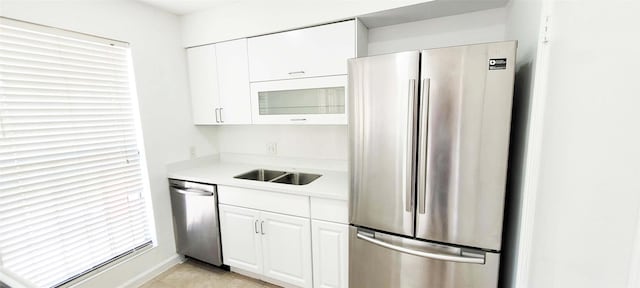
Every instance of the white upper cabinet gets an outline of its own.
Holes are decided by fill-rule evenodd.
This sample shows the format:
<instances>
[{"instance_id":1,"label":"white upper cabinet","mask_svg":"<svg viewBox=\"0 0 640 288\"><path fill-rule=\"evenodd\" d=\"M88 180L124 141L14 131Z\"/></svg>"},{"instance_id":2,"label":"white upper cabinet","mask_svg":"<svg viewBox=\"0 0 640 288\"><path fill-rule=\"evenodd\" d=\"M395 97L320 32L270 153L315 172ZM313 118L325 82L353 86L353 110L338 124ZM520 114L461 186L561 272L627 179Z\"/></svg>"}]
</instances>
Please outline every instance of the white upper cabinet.
<instances>
[{"instance_id":1,"label":"white upper cabinet","mask_svg":"<svg viewBox=\"0 0 640 288\"><path fill-rule=\"evenodd\" d=\"M205 125L240 124L251 124L251 110L247 50L247 39L236 40L195 47L187 49L187 54L191 95L193 119L194 124Z\"/></svg>"},{"instance_id":2,"label":"white upper cabinet","mask_svg":"<svg viewBox=\"0 0 640 288\"><path fill-rule=\"evenodd\" d=\"M348 80L346 75L337 75L339 76L318 77L289 80L258 82L251 83L252 114L254 124L347 124L347 84Z\"/></svg>"},{"instance_id":3,"label":"white upper cabinet","mask_svg":"<svg viewBox=\"0 0 640 288\"><path fill-rule=\"evenodd\" d=\"M192 120L196 125L217 124L217 117L216 110L219 105L219 90L217 78L217 69L216 50L215 45L207 45L187 49L188 71L192 108Z\"/></svg>"},{"instance_id":4,"label":"white upper cabinet","mask_svg":"<svg viewBox=\"0 0 640 288\"><path fill-rule=\"evenodd\" d=\"M222 124L251 124L251 114L250 97L249 76L247 50L247 39L240 39L216 44L216 53L218 76L219 93L220 97L219 103L219 119Z\"/></svg>"},{"instance_id":5,"label":"white upper cabinet","mask_svg":"<svg viewBox=\"0 0 640 288\"><path fill-rule=\"evenodd\" d=\"M193 116L193 123L199 125L251 124L347 124L347 60L366 53L366 30L363 25L355 20L340 22L261 36L206 45L187 49Z\"/></svg>"},{"instance_id":6,"label":"white upper cabinet","mask_svg":"<svg viewBox=\"0 0 640 288\"><path fill-rule=\"evenodd\" d=\"M250 38L248 43L250 82L288 79L347 74L347 59L355 57L356 45L356 32L355 20L347 21L262 36Z\"/></svg>"}]
</instances>

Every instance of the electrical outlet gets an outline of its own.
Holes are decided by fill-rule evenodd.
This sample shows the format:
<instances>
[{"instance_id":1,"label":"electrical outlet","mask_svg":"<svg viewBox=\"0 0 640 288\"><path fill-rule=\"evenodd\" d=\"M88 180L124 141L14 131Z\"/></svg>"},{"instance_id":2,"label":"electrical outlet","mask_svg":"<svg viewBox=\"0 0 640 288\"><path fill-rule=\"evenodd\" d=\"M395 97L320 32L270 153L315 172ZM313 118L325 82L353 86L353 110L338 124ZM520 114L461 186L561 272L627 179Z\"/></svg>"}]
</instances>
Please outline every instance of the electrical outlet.
<instances>
[{"instance_id":1,"label":"electrical outlet","mask_svg":"<svg viewBox=\"0 0 640 288\"><path fill-rule=\"evenodd\" d=\"M196 148L195 146L190 146L189 149L190 158L193 159L197 157Z\"/></svg>"},{"instance_id":2,"label":"electrical outlet","mask_svg":"<svg viewBox=\"0 0 640 288\"><path fill-rule=\"evenodd\" d=\"M277 153L277 143L275 142L270 142L266 144L266 146L267 154L272 155L276 155Z\"/></svg>"}]
</instances>

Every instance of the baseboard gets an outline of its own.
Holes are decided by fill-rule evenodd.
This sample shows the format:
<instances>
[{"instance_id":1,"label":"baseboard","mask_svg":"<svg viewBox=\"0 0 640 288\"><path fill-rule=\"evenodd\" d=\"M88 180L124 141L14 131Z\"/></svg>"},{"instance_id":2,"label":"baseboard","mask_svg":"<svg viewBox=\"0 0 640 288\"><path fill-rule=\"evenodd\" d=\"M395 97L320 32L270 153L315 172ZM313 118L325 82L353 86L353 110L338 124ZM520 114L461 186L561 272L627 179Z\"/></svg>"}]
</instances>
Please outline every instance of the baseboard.
<instances>
[{"instance_id":1,"label":"baseboard","mask_svg":"<svg viewBox=\"0 0 640 288\"><path fill-rule=\"evenodd\" d=\"M179 255L175 255L143 272L137 276L122 284L119 288L136 288L140 286L164 272L176 265L184 261Z\"/></svg>"},{"instance_id":2,"label":"baseboard","mask_svg":"<svg viewBox=\"0 0 640 288\"><path fill-rule=\"evenodd\" d=\"M276 285L286 288L301 288L298 286L294 285L268 277L251 272L237 268L233 267L230 267L230 271L252 278L260 280Z\"/></svg>"}]
</instances>

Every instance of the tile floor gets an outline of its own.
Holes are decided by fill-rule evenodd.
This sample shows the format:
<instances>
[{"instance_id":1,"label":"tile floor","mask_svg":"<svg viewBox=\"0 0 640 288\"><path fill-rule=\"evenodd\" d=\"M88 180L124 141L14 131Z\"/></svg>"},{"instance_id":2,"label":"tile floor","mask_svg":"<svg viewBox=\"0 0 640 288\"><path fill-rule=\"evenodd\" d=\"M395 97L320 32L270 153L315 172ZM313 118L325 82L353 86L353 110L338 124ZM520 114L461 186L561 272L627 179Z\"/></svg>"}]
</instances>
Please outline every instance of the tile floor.
<instances>
[{"instance_id":1,"label":"tile floor","mask_svg":"<svg viewBox=\"0 0 640 288\"><path fill-rule=\"evenodd\" d=\"M258 280L254 279L232 272L223 270L216 267L193 260L188 260L183 263L177 265L168 270L141 286L140 288L273 288L280 287Z\"/></svg>"}]
</instances>

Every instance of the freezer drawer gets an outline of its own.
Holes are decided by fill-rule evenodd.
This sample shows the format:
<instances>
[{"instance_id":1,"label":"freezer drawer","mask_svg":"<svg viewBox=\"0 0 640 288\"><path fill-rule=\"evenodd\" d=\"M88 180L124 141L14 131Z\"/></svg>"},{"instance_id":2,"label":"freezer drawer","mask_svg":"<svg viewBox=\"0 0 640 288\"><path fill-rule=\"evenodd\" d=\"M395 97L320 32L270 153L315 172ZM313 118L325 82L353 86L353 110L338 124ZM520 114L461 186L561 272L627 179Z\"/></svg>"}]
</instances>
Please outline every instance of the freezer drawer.
<instances>
[{"instance_id":1,"label":"freezer drawer","mask_svg":"<svg viewBox=\"0 0 640 288\"><path fill-rule=\"evenodd\" d=\"M215 186L176 180L171 180L171 184L170 193L177 254L185 255L215 265L222 265L221 243L220 236L217 201L217 197Z\"/></svg>"},{"instance_id":2,"label":"freezer drawer","mask_svg":"<svg viewBox=\"0 0 640 288\"><path fill-rule=\"evenodd\" d=\"M398 287L409 288L493 288L497 287L500 254L471 249L440 245L382 233L363 230L358 231L358 227L350 226L349 252L349 287L354 288Z\"/></svg>"}]
</instances>

